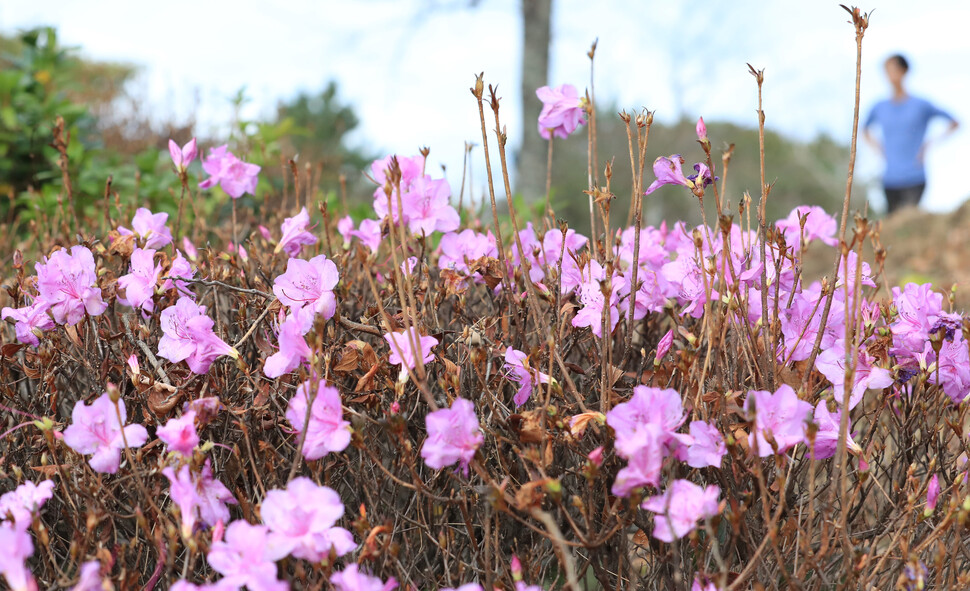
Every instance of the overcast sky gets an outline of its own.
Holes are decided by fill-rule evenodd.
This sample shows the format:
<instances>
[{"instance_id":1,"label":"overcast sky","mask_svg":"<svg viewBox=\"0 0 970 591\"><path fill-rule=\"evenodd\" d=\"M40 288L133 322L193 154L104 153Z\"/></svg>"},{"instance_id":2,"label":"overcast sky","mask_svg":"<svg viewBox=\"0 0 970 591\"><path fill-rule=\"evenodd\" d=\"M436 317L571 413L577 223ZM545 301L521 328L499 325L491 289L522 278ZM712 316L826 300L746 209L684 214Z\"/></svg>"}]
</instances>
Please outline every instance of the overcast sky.
<instances>
[{"instance_id":1,"label":"overcast sky","mask_svg":"<svg viewBox=\"0 0 970 591\"><path fill-rule=\"evenodd\" d=\"M57 26L63 43L78 46L86 57L135 63L143 69L138 83L149 105L163 117L184 118L195 112L202 133L222 130L230 114L228 98L244 85L252 101L245 115L270 116L277 102L301 90L317 91L330 79L338 81L342 99L353 104L363 123L353 140L380 152L414 154L418 146L431 146L433 163L446 163L453 184L459 181L464 140L480 141L477 110L468 89L478 71L500 87L511 143L519 142L524 126L517 111L521 24L517 0L395 0L291 0L279 3L254 0L170 0L164 3L123 0L5 0L0 7L0 33L45 24ZM765 69L766 126L804 140L824 132L846 142L851 132L855 50L852 28L837 1L764 3L756 0L663 2L555 0L550 84L589 85L589 43L599 37L596 61L597 99L631 110L643 106L656 110L659 121L673 121L682 115L755 125L756 91L745 62ZM951 171L964 169L970 158L970 75L970 37L959 32L970 20L970 1L942 0L918 8L909 0L874 0L862 9L874 10L863 50L862 115L889 91L881 64L894 51L904 52L911 61L910 89L954 114L966 127L930 151L927 159L929 180L923 206L936 212L954 209L970 191ZM879 156L862 147L858 171L876 179L882 170ZM658 153L679 151L681 147L652 146ZM938 122L929 135L938 135L946 126ZM535 121L524 122L526 132L535 133Z\"/></svg>"}]
</instances>

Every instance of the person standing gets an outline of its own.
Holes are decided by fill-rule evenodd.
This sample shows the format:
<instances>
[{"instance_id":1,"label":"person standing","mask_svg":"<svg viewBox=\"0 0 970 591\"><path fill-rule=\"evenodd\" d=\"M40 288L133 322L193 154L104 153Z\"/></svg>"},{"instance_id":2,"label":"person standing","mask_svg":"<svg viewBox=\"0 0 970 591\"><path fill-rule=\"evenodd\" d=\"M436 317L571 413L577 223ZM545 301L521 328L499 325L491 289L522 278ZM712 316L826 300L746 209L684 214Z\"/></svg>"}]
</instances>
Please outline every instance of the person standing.
<instances>
[{"instance_id":1,"label":"person standing","mask_svg":"<svg viewBox=\"0 0 970 591\"><path fill-rule=\"evenodd\" d=\"M897 54L888 58L885 63L885 71L892 88L892 97L878 102L871 110L863 126L865 140L884 156L886 165L883 181L889 215L903 206L916 206L920 202L926 183L924 156L929 143L925 138L928 125L933 118L941 117L950 121L949 129L938 140L948 135L958 128L959 124L953 116L926 100L909 94L904 85L905 76L909 68L908 62L904 56ZM875 124L881 128L881 141L875 138L870 131Z\"/></svg>"}]
</instances>

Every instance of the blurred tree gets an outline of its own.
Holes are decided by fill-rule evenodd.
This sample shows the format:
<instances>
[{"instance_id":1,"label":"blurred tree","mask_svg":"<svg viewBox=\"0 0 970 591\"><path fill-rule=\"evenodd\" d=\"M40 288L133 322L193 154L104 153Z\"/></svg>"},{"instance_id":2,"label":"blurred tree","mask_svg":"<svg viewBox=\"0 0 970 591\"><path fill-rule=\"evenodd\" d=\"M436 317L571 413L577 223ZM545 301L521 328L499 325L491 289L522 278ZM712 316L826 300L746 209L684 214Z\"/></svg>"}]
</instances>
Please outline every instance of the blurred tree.
<instances>
[{"instance_id":1,"label":"blurred tree","mask_svg":"<svg viewBox=\"0 0 970 591\"><path fill-rule=\"evenodd\" d=\"M375 157L348 145L348 135L359 125L359 119L351 106L340 102L337 83L331 80L323 90L315 94L301 93L291 100L279 104L277 108L276 124L286 122L287 133L280 138L282 151L302 163L308 163L319 168L319 180L322 186L334 187L338 182L340 173L344 173L349 184L359 181L360 173Z\"/></svg>"},{"instance_id":2,"label":"blurred tree","mask_svg":"<svg viewBox=\"0 0 970 591\"><path fill-rule=\"evenodd\" d=\"M521 88L521 111L523 115L522 143L518 150L515 160L516 176L516 192L521 195L530 203L544 198L545 190L547 151L547 142L539 135L535 125L541 110L541 104L535 94L536 89L547 85L551 36L552 0L521 0L522 29Z\"/></svg>"}]
</instances>

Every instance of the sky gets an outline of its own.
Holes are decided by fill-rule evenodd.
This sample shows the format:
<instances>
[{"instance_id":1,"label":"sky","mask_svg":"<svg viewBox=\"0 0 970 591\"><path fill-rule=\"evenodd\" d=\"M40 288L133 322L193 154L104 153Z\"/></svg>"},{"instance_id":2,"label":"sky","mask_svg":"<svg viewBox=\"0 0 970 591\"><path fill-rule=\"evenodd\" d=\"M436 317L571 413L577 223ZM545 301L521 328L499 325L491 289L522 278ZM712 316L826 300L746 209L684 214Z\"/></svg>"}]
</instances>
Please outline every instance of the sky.
<instances>
[{"instance_id":1,"label":"sky","mask_svg":"<svg viewBox=\"0 0 970 591\"><path fill-rule=\"evenodd\" d=\"M276 3L254 0L169 0L163 3L122 0L5 0L0 6L0 32L7 34L38 25L56 25L63 44L78 46L85 57L132 63L141 68L135 90L160 118L184 120L194 113L201 135L220 134L231 117L229 98L245 85L250 100L243 117L271 117L277 104L301 91L320 91L330 79L338 82L341 99L353 105L362 124L351 140L376 152L414 154L420 146L431 146L430 162L446 165L452 184L459 183L464 141L481 142L476 103L468 90L477 72L484 72L486 83L498 84L511 145L519 144L523 132L535 134L535 121L522 122L518 107L522 23L517 0L292 0ZM757 89L745 63L765 69L764 104L767 128L807 141L822 132L847 143L852 130L855 59L854 31L838 2L818 1L766 3L754 0L694 0L667 2L554 0L549 84L571 83L582 89L589 85L588 48L598 38L594 79L597 101L631 111L643 107L654 110L658 121L673 122L684 116L756 126ZM909 89L953 114L965 127L929 149L926 162L929 179L922 206L939 213L959 207L969 188L952 180L970 159L970 79L964 65L970 62L970 36L954 33L949 23L970 23L970 2L943 0L918 8L909 0L874 0L859 8L873 12L863 45L862 120L873 103L890 93L881 66L888 55L902 51L910 60ZM857 176L878 180L882 164L879 155L860 141ZM938 138L947 125L938 121L927 135ZM881 190L870 194L873 207L882 208ZM483 179L484 163L477 163L476 179ZM666 148L653 146L651 159Z\"/></svg>"}]
</instances>

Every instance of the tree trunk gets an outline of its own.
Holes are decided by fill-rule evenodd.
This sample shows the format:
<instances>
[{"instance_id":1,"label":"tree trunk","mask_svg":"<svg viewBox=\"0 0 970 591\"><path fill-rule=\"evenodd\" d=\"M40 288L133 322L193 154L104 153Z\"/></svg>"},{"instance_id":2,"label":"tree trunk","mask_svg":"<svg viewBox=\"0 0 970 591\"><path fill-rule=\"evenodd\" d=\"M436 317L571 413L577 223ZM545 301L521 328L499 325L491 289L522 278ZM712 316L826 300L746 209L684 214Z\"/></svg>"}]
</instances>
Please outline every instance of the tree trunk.
<instances>
[{"instance_id":1,"label":"tree trunk","mask_svg":"<svg viewBox=\"0 0 970 591\"><path fill-rule=\"evenodd\" d=\"M531 203L545 198L547 143L539 134L536 126L542 103L534 95L537 88L547 85L551 34L551 18L552 0L521 0L523 28L523 41L521 87L523 123L522 135L523 140L516 157L516 178L515 190Z\"/></svg>"}]
</instances>

